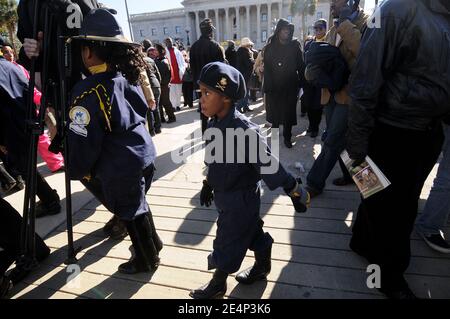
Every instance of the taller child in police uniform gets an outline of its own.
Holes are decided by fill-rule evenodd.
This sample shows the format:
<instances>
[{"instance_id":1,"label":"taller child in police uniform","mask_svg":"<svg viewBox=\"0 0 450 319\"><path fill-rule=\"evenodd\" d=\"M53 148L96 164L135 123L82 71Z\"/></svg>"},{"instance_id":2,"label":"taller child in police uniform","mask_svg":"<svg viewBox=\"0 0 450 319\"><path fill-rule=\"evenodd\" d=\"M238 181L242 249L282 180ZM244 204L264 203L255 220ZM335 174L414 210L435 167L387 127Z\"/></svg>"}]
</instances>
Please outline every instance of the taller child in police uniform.
<instances>
[{"instance_id":1,"label":"taller child in police uniform","mask_svg":"<svg viewBox=\"0 0 450 319\"><path fill-rule=\"evenodd\" d=\"M83 63L88 71L87 78L79 83L73 88L68 127L69 156L70 164L68 170L72 179L81 181L110 211L124 222L131 239L135 254L129 262L120 265L119 272L131 274L155 270L159 264L159 252L162 248L162 244L156 233L150 210L145 198L152 182L156 152L150 135L145 126L146 113L148 108L142 90L139 86L141 79L140 75L147 66L137 45L128 41L123 35L122 30L114 16L106 9L94 9L84 19L79 36L73 37L71 41L79 41Z\"/></svg>"},{"instance_id":2,"label":"taller child in police uniform","mask_svg":"<svg viewBox=\"0 0 450 319\"><path fill-rule=\"evenodd\" d=\"M189 293L193 299L209 299L223 296L226 292L226 280L228 275L238 271L248 249L255 252L255 262L254 266L238 274L235 279L243 284L250 284L265 279L271 269L271 250L274 238L263 231L263 222L260 217L260 184L262 179L271 190L282 187L291 198L297 212L305 212L309 203L309 194L299 185L300 181L291 176L280 164L278 159L272 154L264 138L260 135L258 126L236 110L236 103L246 95L245 81L241 73L234 68L221 62L212 62L203 68L198 82L202 93L201 102L203 114L212 119L205 134L207 141L207 157L208 173L201 194L201 204L208 206L214 201L219 213L216 238L213 245L213 252L208 258L208 269L216 269L212 280L206 285ZM246 141L240 145L235 142L239 137L242 133ZM208 148L214 151L208 159ZM220 144L227 146L220 150Z\"/></svg>"}]
</instances>

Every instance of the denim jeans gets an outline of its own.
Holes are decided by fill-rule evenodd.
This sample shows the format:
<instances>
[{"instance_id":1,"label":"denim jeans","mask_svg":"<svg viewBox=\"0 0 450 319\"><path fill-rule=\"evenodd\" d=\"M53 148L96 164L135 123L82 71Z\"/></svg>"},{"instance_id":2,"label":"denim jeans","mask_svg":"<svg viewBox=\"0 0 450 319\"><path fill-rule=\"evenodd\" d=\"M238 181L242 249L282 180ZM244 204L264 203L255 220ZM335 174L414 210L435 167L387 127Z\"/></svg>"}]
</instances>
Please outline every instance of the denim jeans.
<instances>
[{"instance_id":1,"label":"denim jeans","mask_svg":"<svg viewBox=\"0 0 450 319\"><path fill-rule=\"evenodd\" d=\"M446 138L443 147L443 157L441 162L428 199L423 212L417 221L416 228L418 232L426 236L440 234L440 232L446 224L450 213L450 125L444 125L444 131Z\"/></svg>"},{"instance_id":2,"label":"denim jeans","mask_svg":"<svg viewBox=\"0 0 450 319\"><path fill-rule=\"evenodd\" d=\"M338 104L333 101L324 107L327 125L327 133L322 148L321 152L310 171L307 177L307 185L317 191L321 191L325 188L326 181L334 167L338 161L342 152L345 148L346 142L346 134L348 126L348 105L344 105ZM347 170L343 170L344 176L349 175Z\"/></svg>"},{"instance_id":3,"label":"denim jeans","mask_svg":"<svg viewBox=\"0 0 450 319\"><path fill-rule=\"evenodd\" d=\"M250 94L248 89L245 97L237 102L237 106L239 110L243 110L245 108L249 106L249 102Z\"/></svg>"}]
</instances>

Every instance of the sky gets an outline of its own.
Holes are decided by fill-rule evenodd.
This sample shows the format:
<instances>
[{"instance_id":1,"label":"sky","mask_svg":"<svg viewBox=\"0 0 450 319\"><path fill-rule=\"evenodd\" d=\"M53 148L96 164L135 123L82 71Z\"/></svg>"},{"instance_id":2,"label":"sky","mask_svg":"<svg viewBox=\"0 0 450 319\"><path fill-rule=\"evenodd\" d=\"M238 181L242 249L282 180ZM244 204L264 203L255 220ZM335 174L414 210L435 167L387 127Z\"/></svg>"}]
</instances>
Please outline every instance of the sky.
<instances>
[{"instance_id":1,"label":"sky","mask_svg":"<svg viewBox=\"0 0 450 319\"><path fill-rule=\"evenodd\" d=\"M127 0L128 2L129 13L133 14L158 11L182 7L181 2L183 0ZM128 24L125 6L125 0L98 0L108 6L113 8L118 11L118 19L127 37L130 37L130 33L129 29ZM366 8L373 8L374 6L375 0L366 0Z\"/></svg>"}]
</instances>

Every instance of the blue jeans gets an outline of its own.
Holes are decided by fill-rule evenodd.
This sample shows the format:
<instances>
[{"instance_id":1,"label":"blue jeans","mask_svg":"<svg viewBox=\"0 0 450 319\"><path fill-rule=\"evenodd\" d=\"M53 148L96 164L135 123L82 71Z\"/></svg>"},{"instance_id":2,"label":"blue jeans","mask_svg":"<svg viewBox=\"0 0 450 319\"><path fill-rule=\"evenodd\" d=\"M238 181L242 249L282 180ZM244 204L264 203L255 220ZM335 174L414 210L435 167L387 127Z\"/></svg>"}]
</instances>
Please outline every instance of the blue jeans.
<instances>
[{"instance_id":1,"label":"blue jeans","mask_svg":"<svg viewBox=\"0 0 450 319\"><path fill-rule=\"evenodd\" d=\"M426 236L440 234L440 232L446 224L450 213L450 125L444 125L444 131L446 138L443 147L443 157L439 167L437 175L434 181L433 186L423 212L420 216L417 222L416 228L418 232Z\"/></svg>"},{"instance_id":2,"label":"blue jeans","mask_svg":"<svg viewBox=\"0 0 450 319\"><path fill-rule=\"evenodd\" d=\"M245 108L249 106L249 101L250 95L249 90L248 90L244 98L240 100L237 102L237 106L239 110L243 110Z\"/></svg>"},{"instance_id":3,"label":"blue jeans","mask_svg":"<svg viewBox=\"0 0 450 319\"><path fill-rule=\"evenodd\" d=\"M322 148L321 152L310 171L307 177L307 185L317 191L321 191L325 188L326 181L334 167L340 158L340 155L345 148L346 144L346 134L348 127L348 105L337 104L333 101L324 107L327 125L327 133ZM345 176L349 175L346 169L342 167L343 172Z\"/></svg>"}]
</instances>

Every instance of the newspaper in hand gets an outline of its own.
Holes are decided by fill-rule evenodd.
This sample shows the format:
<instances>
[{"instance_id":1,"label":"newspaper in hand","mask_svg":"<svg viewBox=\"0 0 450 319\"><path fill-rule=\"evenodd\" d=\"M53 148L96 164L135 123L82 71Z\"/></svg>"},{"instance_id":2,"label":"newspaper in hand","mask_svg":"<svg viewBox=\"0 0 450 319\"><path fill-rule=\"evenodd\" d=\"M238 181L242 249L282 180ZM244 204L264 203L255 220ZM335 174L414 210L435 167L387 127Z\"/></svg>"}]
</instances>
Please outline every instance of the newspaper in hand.
<instances>
[{"instance_id":1,"label":"newspaper in hand","mask_svg":"<svg viewBox=\"0 0 450 319\"><path fill-rule=\"evenodd\" d=\"M369 157L366 157L365 161L356 167L352 166L354 161L350 158L348 152L344 151L340 156L348 170L364 199L366 199L375 194L383 190L388 187L391 183L390 182L378 167Z\"/></svg>"}]
</instances>

